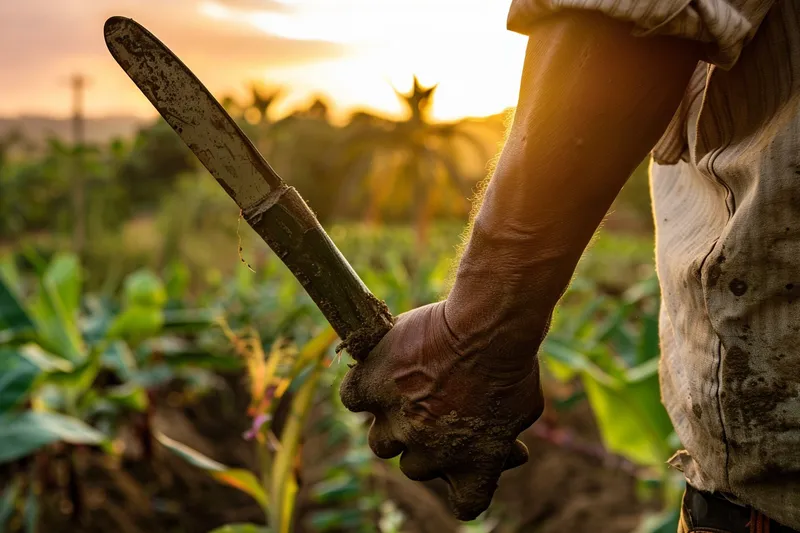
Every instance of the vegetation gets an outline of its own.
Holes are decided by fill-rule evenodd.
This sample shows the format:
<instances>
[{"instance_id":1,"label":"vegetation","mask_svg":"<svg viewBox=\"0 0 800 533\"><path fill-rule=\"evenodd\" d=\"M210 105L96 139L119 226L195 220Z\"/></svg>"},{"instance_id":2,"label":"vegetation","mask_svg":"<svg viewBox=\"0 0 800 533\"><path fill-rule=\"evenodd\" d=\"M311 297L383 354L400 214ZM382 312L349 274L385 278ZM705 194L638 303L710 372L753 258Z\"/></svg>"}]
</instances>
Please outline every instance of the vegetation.
<instances>
[{"instance_id":1,"label":"vegetation","mask_svg":"<svg viewBox=\"0 0 800 533\"><path fill-rule=\"evenodd\" d=\"M239 218L236 208L161 120L130 141L116 140L105 146L72 147L58 141L29 150L17 136L0 142L0 515L0 531L55 531L66 519L74 531L93 531L95 480L104 471L119 482L106 490L106 499L119 492L132 501L155 502L185 462L202 475L247 496L239 511L197 526L162 526L164 531L219 532L366 531L457 531L434 489L404 480L394 465L373 458L366 444L367 418L344 411L335 392L346 367L334 353L335 336L297 282ZM398 314L446 295L472 192L502 136L502 118L484 123L434 124L426 116L434 90L415 83L410 93L399 95L408 106L408 118L395 122L363 113L341 126L331 123L324 102L277 120L270 110L280 94L256 87L245 104L227 98L226 105L281 174L302 192L366 284ZM672 531L681 482L665 468L665 461L679 445L659 399L657 323L659 296L652 265L652 243L640 172L615 208L616 213L583 259L541 351L549 408L530 435L574 454L590 456L636 480L646 508L639 531ZM202 404L246 451L240 457L203 447L202 433L159 421L177 405L181 421ZM87 185L87 243L78 254L71 244L70 174L77 159ZM501 500L469 527L469 531L517 531ZM146 530L124 513L110 514L105 526L132 532ZM590 408L598 431L569 425L570 415L582 406ZM130 476L139 476L141 486L131 488Z\"/></svg>"}]
</instances>

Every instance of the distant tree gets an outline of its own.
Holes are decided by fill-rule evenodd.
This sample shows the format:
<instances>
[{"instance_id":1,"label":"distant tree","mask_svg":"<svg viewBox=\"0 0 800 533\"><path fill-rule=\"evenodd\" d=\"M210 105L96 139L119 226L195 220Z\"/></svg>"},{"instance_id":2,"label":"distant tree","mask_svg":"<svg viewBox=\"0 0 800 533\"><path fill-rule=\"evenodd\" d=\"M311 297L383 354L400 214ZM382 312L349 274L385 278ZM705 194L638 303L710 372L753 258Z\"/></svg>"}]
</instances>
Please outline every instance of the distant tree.
<instances>
[{"instance_id":1,"label":"distant tree","mask_svg":"<svg viewBox=\"0 0 800 533\"><path fill-rule=\"evenodd\" d=\"M11 152L16 146L21 145L24 141L24 137L20 131L16 129L14 129L0 136L0 173L8 160Z\"/></svg>"},{"instance_id":2,"label":"distant tree","mask_svg":"<svg viewBox=\"0 0 800 533\"><path fill-rule=\"evenodd\" d=\"M15 130L0 137L0 236L10 235L16 231L21 222L18 218L15 212L15 204L19 202L19 189L14 168L10 160L10 153L14 147L19 143L22 136L19 131Z\"/></svg>"},{"instance_id":3,"label":"distant tree","mask_svg":"<svg viewBox=\"0 0 800 533\"><path fill-rule=\"evenodd\" d=\"M19 161L13 164L5 163L2 170L2 189L0 196L0 226L7 237L18 238L30 231L68 229L71 225L71 218L73 214L69 200L70 194L68 174L63 171L71 164L74 148L56 139L49 139L43 154L38 158Z\"/></svg>"},{"instance_id":4,"label":"distant tree","mask_svg":"<svg viewBox=\"0 0 800 533\"><path fill-rule=\"evenodd\" d=\"M364 112L354 115L345 130L345 144L343 148L344 167L348 169L348 178L342 188L342 201L346 204L358 203L367 204L363 214L368 222L376 222L384 216L410 218L414 219L418 243L424 244L427 240L429 226L435 212L468 213L472 180L465 172L459 162L464 142L473 150L483 151L483 146L457 123L433 123L430 118L433 96L437 86L424 88L415 76L409 93L395 92L408 110L408 118L400 121L387 120Z\"/></svg>"},{"instance_id":5,"label":"distant tree","mask_svg":"<svg viewBox=\"0 0 800 533\"><path fill-rule=\"evenodd\" d=\"M118 181L127 196L130 210L134 211L155 208L163 195L172 190L179 175L199 168L199 164L194 156L179 137L163 119L159 119L154 123L139 131L133 144L123 161L118 162Z\"/></svg>"},{"instance_id":6,"label":"distant tree","mask_svg":"<svg viewBox=\"0 0 800 533\"><path fill-rule=\"evenodd\" d=\"M321 98L317 98L306 108L300 109L276 122L269 132L270 150L265 154L273 168L289 183L297 188L321 221L326 222L338 215L336 211L337 205L335 201L345 175L341 165L341 156L342 134L341 129L333 125L329 119L329 107Z\"/></svg>"},{"instance_id":7,"label":"distant tree","mask_svg":"<svg viewBox=\"0 0 800 533\"><path fill-rule=\"evenodd\" d=\"M110 230L114 230L124 223L130 210L129 205L128 193L121 183L120 176L121 170L128 161L132 143L117 138L111 140L104 146L91 148L85 157L84 166L86 180L87 232L90 240L94 237Z\"/></svg>"},{"instance_id":8,"label":"distant tree","mask_svg":"<svg viewBox=\"0 0 800 533\"><path fill-rule=\"evenodd\" d=\"M277 101L281 93L280 89L268 89L255 83L250 85L250 103L245 109L245 119L252 124L264 124L271 123L269 113L270 109ZM250 118L246 117L249 112Z\"/></svg>"}]
</instances>

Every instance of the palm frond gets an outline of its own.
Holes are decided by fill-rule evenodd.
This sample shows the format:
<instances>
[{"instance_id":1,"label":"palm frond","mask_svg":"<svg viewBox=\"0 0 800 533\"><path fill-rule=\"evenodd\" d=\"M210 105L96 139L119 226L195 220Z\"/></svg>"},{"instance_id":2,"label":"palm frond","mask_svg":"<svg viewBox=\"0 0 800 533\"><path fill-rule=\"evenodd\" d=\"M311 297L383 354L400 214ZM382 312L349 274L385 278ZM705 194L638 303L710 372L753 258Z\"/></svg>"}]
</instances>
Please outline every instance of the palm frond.
<instances>
[{"instance_id":1,"label":"palm frond","mask_svg":"<svg viewBox=\"0 0 800 533\"><path fill-rule=\"evenodd\" d=\"M432 150L425 147L424 154L434 165L438 163L444 168L447 179L463 197L465 201L469 201L473 193L468 181L458 167L455 161L443 152Z\"/></svg>"}]
</instances>

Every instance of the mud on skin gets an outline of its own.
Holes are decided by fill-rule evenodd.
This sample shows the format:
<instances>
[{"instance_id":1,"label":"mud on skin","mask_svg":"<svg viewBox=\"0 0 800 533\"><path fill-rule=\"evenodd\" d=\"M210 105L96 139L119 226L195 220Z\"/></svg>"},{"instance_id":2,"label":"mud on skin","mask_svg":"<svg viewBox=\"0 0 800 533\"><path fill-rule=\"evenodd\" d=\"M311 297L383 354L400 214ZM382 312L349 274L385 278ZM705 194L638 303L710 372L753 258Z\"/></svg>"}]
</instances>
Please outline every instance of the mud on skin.
<instances>
[{"instance_id":1,"label":"mud on skin","mask_svg":"<svg viewBox=\"0 0 800 533\"><path fill-rule=\"evenodd\" d=\"M515 437L539 417L543 403L539 381L538 364L521 365L518 375L509 380L506 366L501 372L493 372L491 362L495 353L459 354L454 350L452 337L443 319L443 301L398 316L394 326L371 353L348 372L341 386L341 400L351 411L372 413L375 417L369 436L370 447L379 457L388 458L401 455L400 468L409 478L420 481L442 478L449 484L449 497L453 512L461 520L472 520L489 506L502 470L522 465L528 458L528 449Z\"/></svg>"}]
</instances>

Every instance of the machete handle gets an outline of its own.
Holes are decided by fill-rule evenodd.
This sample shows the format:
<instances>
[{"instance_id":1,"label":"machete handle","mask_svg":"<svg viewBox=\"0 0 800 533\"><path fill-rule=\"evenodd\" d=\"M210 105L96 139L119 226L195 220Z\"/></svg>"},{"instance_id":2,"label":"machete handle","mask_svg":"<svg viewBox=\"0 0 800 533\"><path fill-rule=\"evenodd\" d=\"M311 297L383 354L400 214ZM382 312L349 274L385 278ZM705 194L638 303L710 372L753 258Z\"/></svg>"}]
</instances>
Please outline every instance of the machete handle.
<instances>
[{"instance_id":1,"label":"machete handle","mask_svg":"<svg viewBox=\"0 0 800 533\"><path fill-rule=\"evenodd\" d=\"M393 325L393 317L386 304L373 295L332 241L300 195L293 187L284 186L274 190L259 203L243 213L245 220L270 247L289 269L319 308L343 342L337 350L346 349L356 361L362 361Z\"/></svg>"}]
</instances>

